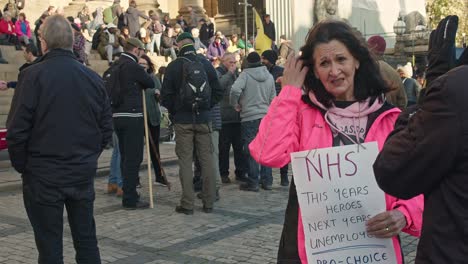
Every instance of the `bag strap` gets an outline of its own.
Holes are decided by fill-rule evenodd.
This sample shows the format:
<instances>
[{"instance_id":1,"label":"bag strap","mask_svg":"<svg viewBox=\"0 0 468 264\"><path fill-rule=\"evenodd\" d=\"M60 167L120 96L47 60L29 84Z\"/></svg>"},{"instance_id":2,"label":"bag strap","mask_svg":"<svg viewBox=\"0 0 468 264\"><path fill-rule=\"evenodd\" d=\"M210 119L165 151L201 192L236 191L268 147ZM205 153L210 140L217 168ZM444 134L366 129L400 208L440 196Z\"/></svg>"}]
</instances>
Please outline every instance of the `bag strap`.
<instances>
[{"instance_id":1,"label":"bag strap","mask_svg":"<svg viewBox=\"0 0 468 264\"><path fill-rule=\"evenodd\" d=\"M185 57L181 56L182 57L178 57L175 59L183 59L189 62L193 62L193 61Z\"/></svg>"}]
</instances>

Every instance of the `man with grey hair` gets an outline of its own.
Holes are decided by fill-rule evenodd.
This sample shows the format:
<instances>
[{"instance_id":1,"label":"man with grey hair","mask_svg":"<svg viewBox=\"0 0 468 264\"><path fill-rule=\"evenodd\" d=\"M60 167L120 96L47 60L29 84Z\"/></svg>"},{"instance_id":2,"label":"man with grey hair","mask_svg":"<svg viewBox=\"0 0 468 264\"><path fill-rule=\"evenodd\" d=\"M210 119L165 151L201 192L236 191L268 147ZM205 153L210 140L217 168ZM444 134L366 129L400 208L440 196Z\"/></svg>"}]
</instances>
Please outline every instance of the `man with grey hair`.
<instances>
[{"instance_id":1,"label":"man with grey hair","mask_svg":"<svg viewBox=\"0 0 468 264\"><path fill-rule=\"evenodd\" d=\"M38 263L63 263L63 209L66 208L75 250L77 263L101 263L97 242L93 209L95 196L94 185L98 158L112 136L112 120L110 104L101 77L76 60L72 51L73 41L73 34L71 26L63 16L55 15L45 19L40 36L41 46L44 56L36 63L21 71L7 122L7 139L12 166L22 175L24 205L34 232L36 244L39 254Z\"/></svg>"},{"instance_id":2,"label":"man with grey hair","mask_svg":"<svg viewBox=\"0 0 468 264\"><path fill-rule=\"evenodd\" d=\"M200 33L199 29L195 27L191 29L191 33L194 39L194 47L198 55L199 54L206 54L207 48L201 41L199 37L199 33Z\"/></svg>"}]
</instances>

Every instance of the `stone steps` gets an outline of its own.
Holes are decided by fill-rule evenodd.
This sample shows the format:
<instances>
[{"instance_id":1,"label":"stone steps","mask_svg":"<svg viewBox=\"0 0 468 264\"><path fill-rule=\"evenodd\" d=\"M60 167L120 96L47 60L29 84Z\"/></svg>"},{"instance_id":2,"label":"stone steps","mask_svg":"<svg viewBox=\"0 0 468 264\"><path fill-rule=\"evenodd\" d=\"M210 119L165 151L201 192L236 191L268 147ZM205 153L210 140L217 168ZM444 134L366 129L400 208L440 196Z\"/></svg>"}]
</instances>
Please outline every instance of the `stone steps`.
<instances>
[{"instance_id":1,"label":"stone steps","mask_svg":"<svg viewBox=\"0 0 468 264\"><path fill-rule=\"evenodd\" d=\"M16 81L18 76L19 71L19 67L25 63L25 60L23 56L23 52L15 50L15 47L11 46L0 46L5 59L9 61L9 64L0 64L0 80L11 81ZM0 92L0 128L5 127L5 124L9 110L14 91L13 89L8 89L10 90ZM107 60L102 60L100 56L97 51L93 50L89 56L89 61L91 65L89 67L101 76L109 68ZM162 66L166 66L170 61L169 57L167 63L165 57L161 56L149 56L155 64L157 68Z\"/></svg>"},{"instance_id":2,"label":"stone steps","mask_svg":"<svg viewBox=\"0 0 468 264\"><path fill-rule=\"evenodd\" d=\"M22 50L16 50L14 46L6 46L2 45L0 48L2 52L3 58L9 62L9 64L21 65L25 63L25 61Z\"/></svg>"},{"instance_id":3,"label":"stone steps","mask_svg":"<svg viewBox=\"0 0 468 264\"><path fill-rule=\"evenodd\" d=\"M83 0L75 0L70 2L70 3L65 9L65 16L71 16L76 17L79 11L81 11L84 5L88 5L90 12L94 12L97 7L103 7L103 9L112 5L114 0L107 0L89 1L87 2ZM148 10L156 10L156 1L152 0L138 0L138 9L148 14ZM126 4L125 1L121 1L121 5L124 9L128 8L128 0ZM145 22L142 19L141 22Z\"/></svg>"},{"instance_id":4,"label":"stone steps","mask_svg":"<svg viewBox=\"0 0 468 264\"><path fill-rule=\"evenodd\" d=\"M64 9L65 13L65 17L70 16L76 17L79 11L80 12L81 11L85 4L86 5L88 6L91 13L95 11L97 7L101 7L104 9L112 5L113 4L113 0L108 1L104 0L98 1L91 1L87 2L83 1L78 1L74 0Z\"/></svg>"}]
</instances>

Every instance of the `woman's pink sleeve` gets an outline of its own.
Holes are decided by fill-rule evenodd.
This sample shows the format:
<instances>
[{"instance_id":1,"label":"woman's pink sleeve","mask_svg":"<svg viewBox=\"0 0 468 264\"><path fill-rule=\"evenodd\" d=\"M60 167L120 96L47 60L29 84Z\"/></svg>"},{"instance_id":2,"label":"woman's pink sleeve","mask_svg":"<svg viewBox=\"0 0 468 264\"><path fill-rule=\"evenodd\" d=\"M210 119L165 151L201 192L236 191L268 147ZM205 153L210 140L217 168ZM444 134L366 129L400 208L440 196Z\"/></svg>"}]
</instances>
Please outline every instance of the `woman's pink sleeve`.
<instances>
[{"instance_id":1,"label":"woman's pink sleeve","mask_svg":"<svg viewBox=\"0 0 468 264\"><path fill-rule=\"evenodd\" d=\"M301 100L302 92L300 88L292 86L284 86L279 94L272 102L265 117L261 120L259 130L254 140L250 143L249 147L250 153L256 161L265 166L278 168L290 163L290 153L298 150L300 131L298 116L299 108L302 104Z\"/></svg>"},{"instance_id":2,"label":"woman's pink sleeve","mask_svg":"<svg viewBox=\"0 0 468 264\"><path fill-rule=\"evenodd\" d=\"M419 195L408 200L398 199L391 205L391 208L398 210L405 215L406 220L408 224L401 230L406 233L407 233L416 237L420 237L421 233L423 216L424 204L424 195Z\"/></svg>"},{"instance_id":3,"label":"woman's pink sleeve","mask_svg":"<svg viewBox=\"0 0 468 264\"><path fill-rule=\"evenodd\" d=\"M17 37L21 37L23 34L21 30L21 26L18 20L14 25L14 31L12 32L16 33Z\"/></svg>"}]
</instances>

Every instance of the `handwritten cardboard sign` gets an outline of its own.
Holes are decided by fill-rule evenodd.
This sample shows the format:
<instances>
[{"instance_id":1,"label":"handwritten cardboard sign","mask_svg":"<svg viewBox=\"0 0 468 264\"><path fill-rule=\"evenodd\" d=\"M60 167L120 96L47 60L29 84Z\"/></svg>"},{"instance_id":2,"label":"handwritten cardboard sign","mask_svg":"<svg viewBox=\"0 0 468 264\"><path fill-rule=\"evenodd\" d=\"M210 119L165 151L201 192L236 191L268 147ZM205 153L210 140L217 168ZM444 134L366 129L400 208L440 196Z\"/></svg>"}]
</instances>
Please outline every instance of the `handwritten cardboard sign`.
<instances>
[{"instance_id":1,"label":"handwritten cardboard sign","mask_svg":"<svg viewBox=\"0 0 468 264\"><path fill-rule=\"evenodd\" d=\"M370 236L366 231L365 222L372 217L386 210L384 191L380 190L375 180L372 166L378 154L378 147L376 141L359 146L351 145L292 153L292 167L301 212L305 238L304 242L309 264L385 263L392 264L397 263L393 245L391 239L381 239Z\"/></svg>"}]
</instances>

